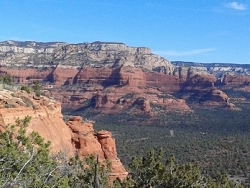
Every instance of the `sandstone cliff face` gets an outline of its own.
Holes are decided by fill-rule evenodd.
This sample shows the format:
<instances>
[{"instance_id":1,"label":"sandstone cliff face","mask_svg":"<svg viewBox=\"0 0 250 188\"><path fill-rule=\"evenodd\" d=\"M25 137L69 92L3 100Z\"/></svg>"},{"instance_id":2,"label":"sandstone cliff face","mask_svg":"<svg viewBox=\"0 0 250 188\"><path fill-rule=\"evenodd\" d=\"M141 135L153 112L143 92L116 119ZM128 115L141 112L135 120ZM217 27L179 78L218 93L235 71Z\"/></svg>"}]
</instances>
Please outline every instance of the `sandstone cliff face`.
<instances>
[{"instance_id":1,"label":"sandstone cliff face","mask_svg":"<svg viewBox=\"0 0 250 188\"><path fill-rule=\"evenodd\" d=\"M191 77L188 80L187 79L188 83L187 85L193 87L198 87L196 86L203 88L210 87L214 87L214 83L216 82L216 79L214 75L208 75L204 76L197 74Z\"/></svg>"},{"instance_id":2,"label":"sandstone cliff face","mask_svg":"<svg viewBox=\"0 0 250 188\"><path fill-rule=\"evenodd\" d=\"M150 113L152 104L163 105L168 109L179 110L188 109L183 99L175 99L171 102L166 100L162 101L148 91L150 88L155 91L161 91L157 94L167 93L172 94L185 90L185 88L196 88L192 91L196 93L198 88L202 89L212 87L214 87L217 81L215 76L209 73L205 69L194 67L173 66L169 61L161 57L151 53L150 48L141 48L129 47L122 43L105 43L101 42L74 44L56 43L18 42L14 41L5 41L0 44L0 75L10 74L15 82L26 84L32 83L35 79L44 83L43 90L46 95L52 97L61 102L63 108L72 109L77 109L85 107L90 101L94 101L96 109L102 110L104 112L114 112L131 107L136 104L135 101L140 97L147 99L146 103L139 105L140 110ZM129 100L125 99L127 95L134 95L133 99ZM211 100L215 99L211 96Z\"/></svg>"},{"instance_id":3,"label":"sandstone cliff face","mask_svg":"<svg viewBox=\"0 0 250 188\"><path fill-rule=\"evenodd\" d=\"M230 75L228 74L224 76L222 80L222 83L226 85L233 86L239 86L244 84L245 85L249 85L250 81L250 76L236 75Z\"/></svg>"},{"instance_id":4,"label":"sandstone cliff face","mask_svg":"<svg viewBox=\"0 0 250 188\"><path fill-rule=\"evenodd\" d=\"M19 42L11 41L6 41L1 43L0 44L0 64L1 66L0 73L5 74L11 74L13 78L16 82L23 83L32 82L32 80L40 80L50 82L58 86L68 84L96 83L107 84L115 84L119 83L119 78L123 82L124 79L128 79L128 75L124 78L122 77L124 70L119 73L119 67L131 67L148 71L156 71L158 70L164 74L169 75L173 74L173 67L171 63L165 59L151 53L150 48L139 48L129 47L122 43L103 43L99 42L76 44L54 43ZM146 80L143 77L137 76L138 79ZM130 84L132 78L130 78Z\"/></svg>"},{"instance_id":5,"label":"sandstone cliff face","mask_svg":"<svg viewBox=\"0 0 250 188\"><path fill-rule=\"evenodd\" d=\"M135 87L140 86L146 86L146 77L144 73L141 69L136 68L126 67L127 68L122 68L119 73L119 77L120 83L119 83L121 86L124 85Z\"/></svg>"},{"instance_id":6,"label":"sandstone cliff face","mask_svg":"<svg viewBox=\"0 0 250 188\"><path fill-rule=\"evenodd\" d=\"M117 176L121 179L124 179L128 174L128 173L125 169L117 156L115 141L110 132L106 131L100 131L96 133L95 133L93 128L93 124L85 122L82 121L81 117L74 117L67 122L67 124L73 132L72 141L73 144L78 153L81 157L84 157L90 154L92 154L96 156L98 155L101 162L101 163L105 161L105 160L109 160L111 163L111 172L110 176L111 180L115 180Z\"/></svg>"},{"instance_id":7,"label":"sandstone cliff face","mask_svg":"<svg viewBox=\"0 0 250 188\"><path fill-rule=\"evenodd\" d=\"M12 91L4 90L0 92L0 99L1 103L0 114L0 122L2 131L6 125L11 124L15 124L15 120L18 118L23 118L28 115L32 117L30 124L28 128L28 133L34 131L39 132L42 137L46 140L50 140L52 152L58 152L61 150L66 150L70 153L74 152L71 143L71 132L69 128L65 124L62 118L61 109L61 105L53 100L47 99L43 97L34 99L33 96L28 94L24 91L10 92Z\"/></svg>"},{"instance_id":8,"label":"sandstone cliff face","mask_svg":"<svg viewBox=\"0 0 250 188\"><path fill-rule=\"evenodd\" d=\"M56 153L60 151L66 151L69 156L73 156L77 151L80 157L85 157L90 154L99 155L101 162L107 159L112 163L111 169L110 180L114 180L118 177L124 179L128 174L117 156L115 141L114 140L111 133L107 131L101 131L95 134L92 123L85 122L84 123L80 117L74 117L68 121L67 125L63 122L61 111L61 105L55 101L44 97L36 97L31 94L28 94L24 91L17 91L13 92L8 90L2 90L0 93L0 131L4 131L6 125L11 124L15 124L15 120L18 118L25 118L27 115L32 117L30 124L27 130L28 134L33 131L37 132L47 141L51 141L51 152Z\"/></svg>"},{"instance_id":9,"label":"sandstone cliff face","mask_svg":"<svg viewBox=\"0 0 250 188\"><path fill-rule=\"evenodd\" d=\"M217 79L214 83L215 86L220 87L221 87L221 85L225 86L228 88L232 88L236 87L243 86L249 83L250 79L250 65L246 64L240 64L220 63L202 63L184 62L180 62L176 61L171 63L180 69L185 69L187 70L191 68L198 71L199 72L204 72L208 73L212 75Z\"/></svg>"}]
</instances>

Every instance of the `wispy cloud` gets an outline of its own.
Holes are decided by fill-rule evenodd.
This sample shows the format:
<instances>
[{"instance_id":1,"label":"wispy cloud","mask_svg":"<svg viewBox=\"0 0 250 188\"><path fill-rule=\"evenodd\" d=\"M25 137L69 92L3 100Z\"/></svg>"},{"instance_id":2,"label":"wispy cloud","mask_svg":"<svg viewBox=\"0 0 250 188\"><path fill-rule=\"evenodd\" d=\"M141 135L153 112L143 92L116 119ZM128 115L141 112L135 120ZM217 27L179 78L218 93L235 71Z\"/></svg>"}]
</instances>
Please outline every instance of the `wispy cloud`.
<instances>
[{"instance_id":1,"label":"wispy cloud","mask_svg":"<svg viewBox=\"0 0 250 188\"><path fill-rule=\"evenodd\" d=\"M236 10L241 11L247 10L247 5L242 4L235 1L230 3L225 4L225 7L228 8Z\"/></svg>"},{"instance_id":2,"label":"wispy cloud","mask_svg":"<svg viewBox=\"0 0 250 188\"><path fill-rule=\"evenodd\" d=\"M198 55L204 55L209 54L207 53L217 50L214 48L206 48L204 49L197 49L186 51L176 51L172 50L162 51L155 51L154 53L158 54L162 56L183 56Z\"/></svg>"},{"instance_id":3,"label":"wispy cloud","mask_svg":"<svg viewBox=\"0 0 250 188\"><path fill-rule=\"evenodd\" d=\"M213 12L213 9L209 8L202 7L198 8L188 8L188 6L184 7L186 6L177 7L169 6L168 4L162 3L158 3L151 1L153 2L149 2L145 3L145 6L149 8L154 8L167 10L172 11L170 10L181 11L192 11L207 12Z\"/></svg>"}]
</instances>

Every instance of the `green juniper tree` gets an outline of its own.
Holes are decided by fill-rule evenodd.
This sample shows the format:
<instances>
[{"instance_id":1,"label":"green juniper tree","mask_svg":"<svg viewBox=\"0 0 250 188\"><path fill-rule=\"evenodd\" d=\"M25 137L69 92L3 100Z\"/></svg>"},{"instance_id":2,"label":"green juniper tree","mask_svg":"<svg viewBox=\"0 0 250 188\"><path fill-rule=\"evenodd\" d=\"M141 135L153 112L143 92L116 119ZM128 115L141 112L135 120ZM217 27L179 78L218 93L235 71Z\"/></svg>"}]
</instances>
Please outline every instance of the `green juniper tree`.
<instances>
[{"instance_id":1,"label":"green juniper tree","mask_svg":"<svg viewBox=\"0 0 250 188\"><path fill-rule=\"evenodd\" d=\"M123 182L117 180L115 183L116 187L125 188L177 188L181 187L186 188L237 188L243 187L232 182L231 182L226 175L218 175L218 179L213 179L208 176L202 174L200 170L199 165L190 165L192 164L180 165L176 164L174 157L172 155L164 164L163 159L164 153L162 149L157 152L154 151L156 150L152 150L147 153L145 157L134 157L131 162L129 166L131 171L131 176L129 177Z\"/></svg>"},{"instance_id":2,"label":"green juniper tree","mask_svg":"<svg viewBox=\"0 0 250 188\"><path fill-rule=\"evenodd\" d=\"M68 164L69 166L69 170L67 175L69 179L69 185L70 187L79 188L85 187L86 188L107 188L109 187L109 183L108 179L111 168L111 163L107 160L105 165L100 165L100 164L94 155L90 155L84 159L81 159L77 156L73 158L71 158Z\"/></svg>"},{"instance_id":3,"label":"green juniper tree","mask_svg":"<svg viewBox=\"0 0 250 188\"><path fill-rule=\"evenodd\" d=\"M57 163L51 160L49 153L50 142L45 142L43 138L37 133L33 132L28 135L26 129L30 121L31 117L28 116L23 119L17 119L15 125L10 125L6 127L5 131L0 134L0 186L3 187L45 187L67 187L67 178L60 177L59 171L59 167Z\"/></svg>"},{"instance_id":4,"label":"green juniper tree","mask_svg":"<svg viewBox=\"0 0 250 188\"><path fill-rule=\"evenodd\" d=\"M7 84L8 85L12 85L13 83L13 81L10 75L3 75L5 76L0 76L0 84L4 85L3 86L3 88L5 88Z\"/></svg>"},{"instance_id":5,"label":"green juniper tree","mask_svg":"<svg viewBox=\"0 0 250 188\"><path fill-rule=\"evenodd\" d=\"M241 186L229 181L228 176L224 174L217 175L216 178L211 178L201 173L199 165L193 165L189 164L183 165L178 165L175 161L174 157L172 156L164 162L164 154L163 150L156 151L152 150L143 157L134 157L129 165L131 174L124 181L116 180L113 185L109 185L108 178L111 164L107 161L106 165L100 165L95 156L91 155L83 160L77 156L68 160L65 154L60 153L52 157L49 151L50 142L45 142L43 138L37 133L33 132L28 135L26 130L30 121L31 117L28 116L23 119L17 119L15 125L6 126L4 131L0 133L0 187L8 188L23 187L28 187L45 188L49 187L60 188L80 187L93 188L109 188L107 187L119 188L177 188L181 187L186 188L218 188L240 188Z\"/></svg>"},{"instance_id":6,"label":"green juniper tree","mask_svg":"<svg viewBox=\"0 0 250 188\"><path fill-rule=\"evenodd\" d=\"M32 87L37 97L38 95L38 98L41 94L41 87L42 87L40 82L38 81L33 81L33 86Z\"/></svg>"},{"instance_id":7,"label":"green juniper tree","mask_svg":"<svg viewBox=\"0 0 250 188\"><path fill-rule=\"evenodd\" d=\"M82 160L77 156L68 160L66 154L61 152L53 156L50 155L50 142L45 142L43 138L38 133L34 132L27 134L27 128L31 119L32 118L28 116L23 119L17 119L15 125L8 125L3 132L0 133L0 187L10 188L11 187L28 187L44 188L49 187L60 188L81 187L92 188L96 187L94 179L94 174L98 174L98 181L100 186L104 188L109 187L108 182L108 177L110 170L110 162L107 161L104 166L96 161L95 156L91 155Z\"/></svg>"},{"instance_id":8,"label":"green juniper tree","mask_svg":"<svg viewBox=\"0 0 250 188\"><path fill-rule=\"evenodd\" d=\"M29 95L30 93L31 92L29 87L25 86L23 86L22 85L21 90L26 91Z\"/></svg>"}]
</instances>

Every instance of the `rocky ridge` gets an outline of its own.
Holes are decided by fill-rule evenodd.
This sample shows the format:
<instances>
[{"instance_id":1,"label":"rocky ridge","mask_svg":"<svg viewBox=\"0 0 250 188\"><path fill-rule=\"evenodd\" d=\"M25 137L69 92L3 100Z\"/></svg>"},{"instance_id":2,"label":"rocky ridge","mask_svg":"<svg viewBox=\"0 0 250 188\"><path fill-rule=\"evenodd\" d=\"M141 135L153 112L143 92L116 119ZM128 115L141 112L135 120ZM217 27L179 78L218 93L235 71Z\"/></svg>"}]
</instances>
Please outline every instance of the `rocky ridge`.
<instances>
[{"instance_id":1,"label":"rocky ridge","mask_svg":"<svg viewBox=\"0 0 250 188\"><path fill-rule=\"evenodd\" d=\"M191 67L194 69L204 71L214 75L223 82L224 78L224 76L228 75L235 76L250 76L250 65L248 64L242 64L224 63L201 63L189 62L175 61L170 62L175 66L178 67Z\"/></svg>"},{"instance_id":2,"label":"rocky ridge","mask_svg":"<svg viewBox=\"0 0 250 188\"><path fill-rule=\"evenodd\" d=\"M0 65L8 67L35 68L65 68L82 69L92 67L97 68L104 67L115 68L113 67L128 66L152 70L162 67L166 74L171 74L173 65L170 62L161 57L151 53L150 48L138 47L129 47L122 43L104 43L100 42L76 44L56 43L46 43L26 42L7 41L0 43Z\"/></svg>"},{"instance_id":3,"label":"rocky ridge","mask_svg":"<svg viewBox=\"0 0 250 188\"><path fill-rule=\"evenodd\" d=\"M215 85L218 81L215 75L211 74L204 69L193 67L175 66L165 59L151 52L150 48L138 47L129 47L122 43L109 43L99 42L74 44L56 43L23 42L11 41L0 42L0 74L3 75L7 74L11 75L15 82L28 85L35 80L43 82L43 91L48 96L53 97L61 102L63 108L76 109L80 109L91 103L95 108L104 112L113 112L137 106L137 109L151 113L151 105L158 105L162 106L168 110L190 110L184 98L176 98L174 94L187 91L206 96L200 98L212 101L215 105L223 107L233 105L224 105L230 102L224 99L226 95L222 94L218 97L213 97L214 92L205 93L208 89L212 90L216 90ZM209 93L210 97L206 97Z\"/></svg>"},{"instance_id":4,"label":"rocky ridge","mask_svg":"<svg viewBox=\"0 0 250 188\"><path fill-rule=\"evenodd\" d=\"M235 91L243 91L248 92L250 91L249 87L250 83L250 65L248 64L241 64L221 63L201 63L189 62L173 61L175 62L170 62L177 67L181 67L190 68L207 72L215 76L216 78L216 82L214 82L214 85L219 88L223 90L226 90L231 89Z\"/></svg>"},{"instance_id":5,"label":"rocky ridge","mask_svg":"<svg viewBox=\"0 0 250 188\"><path fill-rule=\"evenodd\" d=\"M0 131L4 131L6 126L9 124L14 124L18 117L22 119L27 116L31 116L32 118L29 126L26 132L30 133L33 131L37 132L47 141L51 141L51 153L56 153L60 151L67 152L68 156L72 156L77 152L81 158L91 154L100 156L100 161L103 162L107 159L111 162L111 169L110 180L114 180L117 176L122 179L126 177L128 173L125 169L117 156L115 141L112 137L111 133L107 131L100 131L96 133L93 128L93 124L89 122L85 122L79 117L74 117L69 120L66 125L63 120L63 117L61 113L61 107L60 103L45 97L37 97L32 94L29 94L24 91L16 90L18 91L2 90L0 92Z\"/></svg>"}]
</instances>

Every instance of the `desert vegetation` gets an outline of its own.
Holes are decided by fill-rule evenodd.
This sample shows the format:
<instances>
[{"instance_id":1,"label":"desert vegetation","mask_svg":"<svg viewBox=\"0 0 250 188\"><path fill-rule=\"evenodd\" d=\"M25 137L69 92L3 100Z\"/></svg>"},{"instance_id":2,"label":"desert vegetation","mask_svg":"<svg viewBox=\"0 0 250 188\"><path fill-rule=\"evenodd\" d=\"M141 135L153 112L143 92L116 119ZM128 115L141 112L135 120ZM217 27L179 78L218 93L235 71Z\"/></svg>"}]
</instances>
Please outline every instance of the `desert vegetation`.
<instances>
[{"instance_id":1,"label":"desert vegetation","mask_svg":"<svg viewBox=\"0 0 250 188\"><path fill-rule=\"evenodd\" d=\"M32 92L34 92L37 97L39 97L41 94L41 88L42 86L40 82L38 81L32 81L34 82L30 85L32 86L25 86L27 85L21 86L21 87L20 89L25 91L29 94Z\"/></svg>"},{"instance_id":2,"label":"desert vegetation","mask_svg":"<svg viewBox=\"0 0 250 188\"><path fill-rule=\"evenodd\" d=\"M124 112L117 114L111 114L101 115L97 112L90 110L70 113L81 115L86 118L94 119L96 123L95 128L100 130L105 129L111 131L116 140L119 157L127 167L134 156L145 156L149 148L162 148L165 152L164 157L168 158L172 155L174 155L178 164L199 164L202 174L208 174L213 178L218 177L218 174L228 174L229 178L242 183L246 186L249 184L250 178L249 168L250 166L250 142L249 138L250 134L249 121L249 94L246 92L238 92L231 90L227 90L226 92L232 100L240 99L244 98L244 100L238 100L233 102L239 110L205 109L194 109L193 112L174 112L164 110L159 108L159 114L153 117L147 114L134 114L130 112ZM170 130L173 130L175 136L171 136Z\"/></svg>"},{"instance_id":3,"label":"desert vegetation","mask_svg":"<svg viewBox=\"0 0 250 188\"><path fill-rule=\"evenodd\" d=\"M57 154L51 155L49 150L50 142L45 142L43 138L37 133L33 132L27 135L27 128L31 118L28 116L23 119L17 119L16 124L7 126L4 131L0 133L0 141L1 145L0 150L0 183L1 187L51 187L65 188L72 187L93 187L97 188L101 187L126 188L132 187L136 188L147 187L190 187L241 187L228 179L226 175L219 174L214 179L202 173L197 164L188 164L180 165L175 161L173 155L166 159L163 150L151 150L143 156L134 157L129 163L130 175L123 181L117 179L112 183L108 181L108 176L110 168L110 164L107 160L106 165L100 165L94 156L90 156L82 160L77 156L68 160L66 153L61 152Z\"/></svg>"},{"instance_id":4,"label":"desert vegetation","mask_svg":"<svg viewBox=\"0 0 250 188\"><path fill-rule=\"evenodd\" d=\"M98 182L102 187L108 187L108 175L110 167L109 168L108 161L106 167L99 165L96 160L96 156L89 156L83 160L76 156L68 160L66 151L61 151L60 153L51 155L50 152L50 142L45 142L43 138L38 133L34 132L27 134L27 128L31 118L28 116L23 119L17 119L15 125L9 125L4 131L0 133L0 165L1 163L0 172L0 186L8 188L11 187L34 187L38 188L53 187L63 188L74 187L95 187L96 182L95 175L96 173L99 177Z\"/></svg>"}]
</instances>

